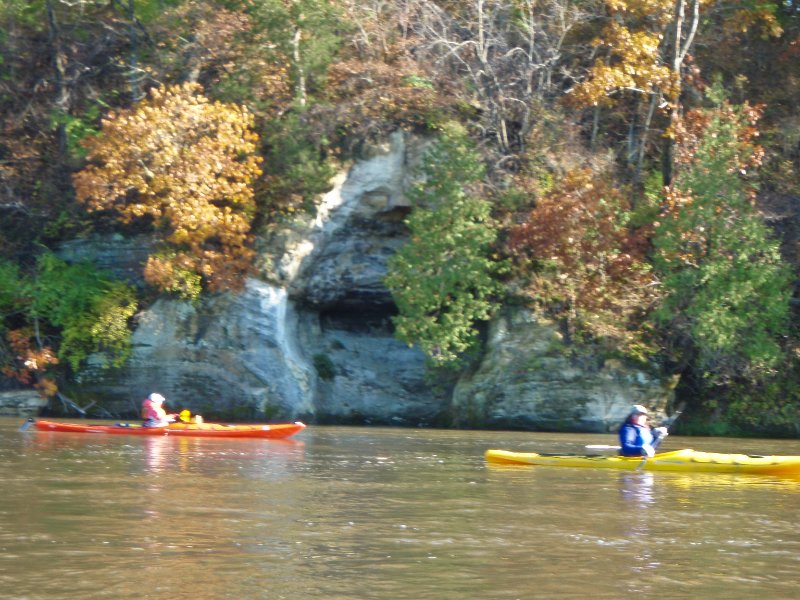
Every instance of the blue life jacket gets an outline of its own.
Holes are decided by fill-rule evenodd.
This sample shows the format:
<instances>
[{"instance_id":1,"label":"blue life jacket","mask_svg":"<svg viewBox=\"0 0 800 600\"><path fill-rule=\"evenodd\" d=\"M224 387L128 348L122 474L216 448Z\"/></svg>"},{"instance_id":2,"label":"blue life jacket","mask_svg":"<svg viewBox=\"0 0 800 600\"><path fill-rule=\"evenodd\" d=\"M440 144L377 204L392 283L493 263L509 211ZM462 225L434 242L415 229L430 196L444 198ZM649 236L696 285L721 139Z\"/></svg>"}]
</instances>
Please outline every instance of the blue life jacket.
<instances>
[{"instance_id":1,"label":"blue life jacket","mask_svg":"<svg viewBox=\"0 0 800 600\"><path fill-rule=\"evenodd\" d=\"M649 427L638 425L630 421L626 421L619 430L619 439L621 447L620 454L624 456L646 456L645 447L652 446L655 439Z\"/></svg>"}]
</instances>

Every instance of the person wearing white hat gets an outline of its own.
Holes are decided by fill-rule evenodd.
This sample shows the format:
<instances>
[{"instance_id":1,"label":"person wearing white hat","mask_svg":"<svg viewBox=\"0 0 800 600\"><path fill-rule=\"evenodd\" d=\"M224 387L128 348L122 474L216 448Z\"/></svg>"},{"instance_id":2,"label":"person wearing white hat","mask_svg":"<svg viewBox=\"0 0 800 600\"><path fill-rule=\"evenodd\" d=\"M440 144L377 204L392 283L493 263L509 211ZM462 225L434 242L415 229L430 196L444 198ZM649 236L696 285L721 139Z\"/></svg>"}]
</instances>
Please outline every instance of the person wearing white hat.
<instances>
[{"instance_id":1,"label":"person wearing white hat","mask_svg":"<svg viewBox=\"0 0 800 600\"><path fill-rule=\"evenodd\" d=\"M620 454L624 456L641 456L652 457L655 453L655 448L661 439L668 435L667 429L663 427L652 429L648 423L648 411L646 407L637 404L632 406L631 411L619 430Z\"/></svg>"},{"instance_id":2,"label":"person wearing white hat","mask_svg":"<svg viewBox=\"0 0 800 600\"><path fill-rule=\"evenodd\" d=\"M171 422L175 421L176 414L167 414L163 407L165 400L164 396L158 393L152 393L142 402L142 417L144 421L143 426L148 427L163 427L167 425Z\"/></svg>"}]
</instances>

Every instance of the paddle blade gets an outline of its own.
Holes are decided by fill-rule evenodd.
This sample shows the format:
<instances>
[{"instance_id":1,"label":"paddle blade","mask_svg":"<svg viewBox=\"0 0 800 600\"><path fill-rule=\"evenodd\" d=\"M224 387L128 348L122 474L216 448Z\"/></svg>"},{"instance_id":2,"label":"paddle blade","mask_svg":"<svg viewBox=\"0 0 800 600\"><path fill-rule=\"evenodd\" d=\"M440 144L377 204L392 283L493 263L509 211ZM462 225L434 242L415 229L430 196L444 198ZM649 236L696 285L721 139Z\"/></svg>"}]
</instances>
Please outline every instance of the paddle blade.
<instances>
[{"instance_id":1,"label":"paddle blade","mask_svg":"<svg viewBox=\"0 0 800 600\"><path fill-rule=\"evenodd\" d=\"M19 429L20 433L28 430L34 423L35 422L33 418L29 418Z\"/></svg>"},{"instance_id":2,"label":"paddle blade","mask_svg":"<svg viewBox=\"0 0 800 600\"><path fill-rule=\"evenodd\" d=\"M186 423L190 423L191 421L191 412L187 409L183 409L179 414L179 418L182 422Z\"/></svg>"}]
</instances>

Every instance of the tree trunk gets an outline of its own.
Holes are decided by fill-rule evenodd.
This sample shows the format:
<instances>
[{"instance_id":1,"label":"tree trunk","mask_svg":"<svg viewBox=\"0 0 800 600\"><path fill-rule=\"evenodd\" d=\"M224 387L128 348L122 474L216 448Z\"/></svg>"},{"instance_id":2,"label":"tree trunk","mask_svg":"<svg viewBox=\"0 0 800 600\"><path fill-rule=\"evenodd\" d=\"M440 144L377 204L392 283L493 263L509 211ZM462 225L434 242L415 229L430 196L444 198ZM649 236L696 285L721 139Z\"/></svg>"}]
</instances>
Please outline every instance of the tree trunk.
<instances>
[{"instance_id":1,"label":"tree trunk","mask_svg":"<svg viewBox=\"0 0 800 600\"><path fill-rule=\"evenodd\" d=\"M128 70L128 79L131 97L133 103L137 102L142 99L143 95L141 88L141 84L142 78L140 74L139 64L138 41L139 36L136 28L135 5L135 0L128 0L127 15L129 21L128 30L128 34L130 42L130 54Z\"/></svg>"},{"instance_id":2,"label":"tree trunk","mask_svg":"<svg viewBox=\"0 0 800 600\"><path fill-rule=\"evenodd\" d=\"M297 75L296 90L296 96L300 106L305 106L307 101L307 97L305 75L301 60L300 43L302 34L301 29L297 27L292 38L293 58L295 65Z\"/></svg>"},{"instance_id":3,"label":"tree trunk","mask_svg":"<svg viewBox=\"0 0 800 600\"><path fill-rule=\"evenodd\" d=\"M639 138L638 145L638 154L635 161L634 183L637 187L641 187L643 166L648 135L656 109L662 98L661 93L651 95L647 113L642 128L642 132Z\"/></svg>"},{"instance_id":4,"label":"tree trunk","mask_svg":"<svg viewBox=\"0 0 800 600\"><path fill-rule=\"evenodd\" d=\"M674 141L672 132L677 125L680 117L681 75L681 68L687 54L692 45L699 22L699 0L691 0L692 15L689 30L684 40L684 28L686 17L686 0L676 0L673 20L674 34L672 38L672 47L671 68L673 72L676 88L672 96L669 100L668 110L669 130L665 138L662 159L662 174L664 187L671 185L674 178Z\"/></svg>"},{"instance_id":5,"label":"tree trunk","mask_svg":"<svg viewBox=\"0 0 800 600\"><path fill-rule=\"evenodd\" d=\"M60 40L60 31L52 0L46 0L46 8L48 31L48 42L50 47L55 88L55 105L59 112L66 115L69 111L70 97L66 82L66 77L65 59ZM60 119L56 128L56 137L59 156L62 165L67 152L67 140L65 123Z\"/></svg>"}]
</instances>

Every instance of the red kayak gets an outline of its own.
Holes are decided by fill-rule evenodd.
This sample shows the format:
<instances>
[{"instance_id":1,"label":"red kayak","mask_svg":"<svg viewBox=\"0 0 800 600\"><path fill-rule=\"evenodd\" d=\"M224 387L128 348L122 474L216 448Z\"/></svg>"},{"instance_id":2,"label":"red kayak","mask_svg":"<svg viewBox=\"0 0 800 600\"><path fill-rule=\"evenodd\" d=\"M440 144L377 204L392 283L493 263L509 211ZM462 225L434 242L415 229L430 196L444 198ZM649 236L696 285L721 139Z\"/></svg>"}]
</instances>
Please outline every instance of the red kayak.
<instances>
[{"instance_id":1,"label":"red kayak","mask_svg":"<svg viewBox=\"0 0 800 600\"><path fill-rule=\"evenodd\" d=\"M297 433L307 426L301 422L274 424L240 425L234 425L210 423L191 423L175 422L163 427L144 427L140 424L122 423L107 424L69 423L37 420L33 423L37 430L42 431L135 435L200 437L284 439Z\"/></svg>"}]
</instances>

